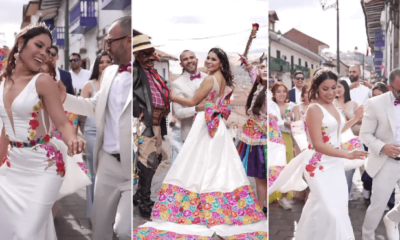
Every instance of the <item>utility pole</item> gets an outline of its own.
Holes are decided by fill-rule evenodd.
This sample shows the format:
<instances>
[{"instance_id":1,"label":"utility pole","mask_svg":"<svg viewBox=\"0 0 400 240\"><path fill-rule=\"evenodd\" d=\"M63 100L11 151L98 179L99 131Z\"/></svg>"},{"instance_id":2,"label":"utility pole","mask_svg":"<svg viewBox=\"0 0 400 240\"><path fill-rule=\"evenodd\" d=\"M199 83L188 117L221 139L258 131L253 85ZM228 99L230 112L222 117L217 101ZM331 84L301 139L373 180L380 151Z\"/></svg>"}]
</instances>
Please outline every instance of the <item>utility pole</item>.
<instances>
[{"instance_id":1,"label":"utility pole","mask_svg":"<svg viewBox=\"0 0 400 240\"><path fill-rule=\"evenodd\" d=\"M337 71L340 75L340 59L339 38L339 0L336 0L336 3L332 4L328 6L326 6L326 1L319 0L321 1L321 4L324 11L329 9L332 8L336 8L337 12Z\"/></svg>"},{"instance_id":2,"label":"utility pole","mask_svg":"<svg viewBox=\"0 0 400 240\"><path fill-rule=\"evenodd\" d=\"M68 71L69 69L69 0L66 0L65 15L65 26L64 31L65 43L64 56L65 66L65 70Z\"/></svg>"}]
</instances>

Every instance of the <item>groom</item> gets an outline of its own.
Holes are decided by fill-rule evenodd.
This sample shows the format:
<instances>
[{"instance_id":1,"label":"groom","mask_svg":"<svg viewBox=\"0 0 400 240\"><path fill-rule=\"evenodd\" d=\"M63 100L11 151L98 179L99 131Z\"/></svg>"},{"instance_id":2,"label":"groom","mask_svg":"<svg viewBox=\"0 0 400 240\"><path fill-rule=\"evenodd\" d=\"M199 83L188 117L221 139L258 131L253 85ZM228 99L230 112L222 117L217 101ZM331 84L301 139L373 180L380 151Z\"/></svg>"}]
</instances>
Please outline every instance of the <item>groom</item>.
<instances>
[{"instance_id":1,"label":"groom","mask_svg":"<svg viewBox=\"0 0 400 240\"><path fill-rule=\"evenodd\" d=\"M131 58L131 17L124 17L113 22L110 27L106 41L105 50L112 56L115 65L107 67L102 74L101 87L98 93L92 98L77 97L66 93L63 84L59 82L59 87L65 110L82 115L95 117L97 132L94 150L94 170L96 174L96 178L92 218L93 239L100 240L108 240L113 239L113 226L119 240L131 240L131 199L132 173L131 169L132 159L132 87L131 73L126 69L130 66Z\"/></svg>"},{"instance_id":2,"label":"groom","mask_svg":"<svg viewBox=\"0 0 400 240\"><path fill-rule=\"evenodd\" d=\"M186 50L181 53L180 58L180 64L183 69L183 73L181 76L171 83L171 87L175 94L188 98L193 97L196 91L199 87L202 82L207 75L205 73L198 71L197 67L198 63L198 59L196 58L195 53L189 50ZM182 140L185 141L189 133L193 123L193 118L197 111L197 107L188 107L178 104L180 103L173 102L172 104L174 116L181 121L181 128Z\"/></svg>"},{"instance_id":3,"label":"groom","mask_svg":"<svg viewBox=\"0 0 400 240\"><path fill-rule=\"evenodd\" d=\"M365 145L369 146L369 157L366 166L366 171L373 179L371 203L367 210L362 230L362 240L375 240L375 236L374 232L379 223L391 194L396 184L400 179L400 68L391 71L389 78L389 83L391 87L391 91L376 97L370 99L366 102L363 120L360 131L360 136ZM398 223L400 222L400 205L396 205L383 219L389 240L399 239Z\"/></svg>"}]
</instances>

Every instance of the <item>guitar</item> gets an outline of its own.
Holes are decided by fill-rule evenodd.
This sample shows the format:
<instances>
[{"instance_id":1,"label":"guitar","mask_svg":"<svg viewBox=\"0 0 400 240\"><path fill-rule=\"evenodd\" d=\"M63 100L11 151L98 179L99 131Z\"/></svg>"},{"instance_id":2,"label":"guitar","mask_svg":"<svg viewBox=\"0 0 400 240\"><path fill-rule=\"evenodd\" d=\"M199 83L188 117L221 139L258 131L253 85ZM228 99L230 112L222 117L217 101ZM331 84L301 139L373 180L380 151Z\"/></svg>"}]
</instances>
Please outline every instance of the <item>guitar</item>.
<instances>
[{"instance_id":1,"label":"guitar","mask_svg":"<svg viewBox=\"0 0 400 240\"><path fill-rule=\"evenodd\" d=\"M238 60L242 61L242 65L244 64L248 66L249 65L247 61L247 55L249 51L251 44L254 38L256 38L256 34L259 28L259 24L255 23L253 23L252 26L252 30L250 34L250 36L246 45L245 51L244 51L243 55L240 55L239 53L240 59Z\"/></svg>"}]
</instances>

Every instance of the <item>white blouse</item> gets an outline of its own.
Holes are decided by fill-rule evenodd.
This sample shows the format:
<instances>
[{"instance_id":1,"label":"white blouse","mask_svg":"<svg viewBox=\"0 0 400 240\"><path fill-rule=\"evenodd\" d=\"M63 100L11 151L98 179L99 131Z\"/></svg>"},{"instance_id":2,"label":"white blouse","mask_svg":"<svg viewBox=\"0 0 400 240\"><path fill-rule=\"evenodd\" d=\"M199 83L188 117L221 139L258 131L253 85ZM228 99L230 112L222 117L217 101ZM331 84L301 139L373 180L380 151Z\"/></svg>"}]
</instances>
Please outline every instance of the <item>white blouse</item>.
<instances>
[{"instance_id":1,"label":"white blouse","mask_svg":"<svg viewBox=\"0 0 400 240\"><path fill-rule=\"evenodd\" d=\"M283 132L291 133L291 132L290 128L286 127L284 124L285 120L283 118L282 120L280 109L277 103L273 101L271 101L269 102L268 111L269 113L276 116L278 120L278 122L277 123L280 131ZM296 104L292 102L287 103L289 104L286 110L292 112L293 110L293 108Z\"/></svg>"}]
</instances>

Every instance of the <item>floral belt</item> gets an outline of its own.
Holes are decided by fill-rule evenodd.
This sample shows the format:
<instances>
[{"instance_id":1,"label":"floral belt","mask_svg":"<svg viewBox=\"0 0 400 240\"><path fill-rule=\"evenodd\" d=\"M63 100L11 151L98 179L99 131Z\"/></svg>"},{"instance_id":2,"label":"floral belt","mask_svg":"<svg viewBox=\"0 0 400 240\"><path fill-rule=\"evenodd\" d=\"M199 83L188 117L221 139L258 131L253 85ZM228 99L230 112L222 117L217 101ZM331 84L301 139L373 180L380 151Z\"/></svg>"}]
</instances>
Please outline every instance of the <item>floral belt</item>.
<instances>
[{"instance_id":1,"label":"floral belt","mask_svg":"<svg viewBox=\"0 0 400 240\"><path fill-rule=\"evenodd\" d=\"M46 134L45 136L35 139L34 139L29 142L18 142L10 141L10 143L9 143L11 147L24 148L28 148L33 147L38 144L45 144L49 143L51 138L54 136Z\"/></svg>"}]
</instances>

